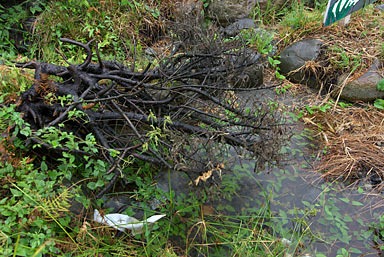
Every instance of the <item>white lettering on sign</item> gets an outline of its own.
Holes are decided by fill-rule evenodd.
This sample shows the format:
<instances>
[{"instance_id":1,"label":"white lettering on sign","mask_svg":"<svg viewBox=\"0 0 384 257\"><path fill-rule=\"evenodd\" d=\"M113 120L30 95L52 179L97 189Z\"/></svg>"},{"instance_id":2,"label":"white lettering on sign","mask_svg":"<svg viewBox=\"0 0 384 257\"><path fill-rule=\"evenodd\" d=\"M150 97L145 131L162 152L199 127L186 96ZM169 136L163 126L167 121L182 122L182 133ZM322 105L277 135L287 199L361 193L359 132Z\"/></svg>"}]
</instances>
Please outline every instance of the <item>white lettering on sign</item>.
<instances>
[{"instance_id":1,"label":"white lettering on sign","mask_svg":"<svg viewBox=\"0 0 384 257\"><path fill-rule=\"evenodd\" d=\"M340 12L344 9L348 8L349 6L353 6L360 0L339 0L341 1L337 1L333 6L332 11L334 15L334 17L336 17L337 7L339 7L339 12Z\"/></svg>"}]
</instances>

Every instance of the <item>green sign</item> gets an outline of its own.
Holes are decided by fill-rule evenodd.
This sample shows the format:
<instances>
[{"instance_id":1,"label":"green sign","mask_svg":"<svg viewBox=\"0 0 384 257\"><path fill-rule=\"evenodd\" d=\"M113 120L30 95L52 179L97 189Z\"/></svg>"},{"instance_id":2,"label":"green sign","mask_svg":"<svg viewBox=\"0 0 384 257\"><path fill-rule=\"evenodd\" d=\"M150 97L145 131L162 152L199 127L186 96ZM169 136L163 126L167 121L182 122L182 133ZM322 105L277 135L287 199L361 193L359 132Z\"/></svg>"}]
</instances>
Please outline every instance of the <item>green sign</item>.
<instances>
[{"instance_id":1,"label":"green sign","mask_svg":"<svg viewBox=\"0 0 384 257\"><path fill-rule=\"evenodd\" d=\"M324 17L323 26L327 26L337 21L358 10L362 8L371 3L375 2L375 0L329 0L326 11Z\"/></svg>"}]
</instances>

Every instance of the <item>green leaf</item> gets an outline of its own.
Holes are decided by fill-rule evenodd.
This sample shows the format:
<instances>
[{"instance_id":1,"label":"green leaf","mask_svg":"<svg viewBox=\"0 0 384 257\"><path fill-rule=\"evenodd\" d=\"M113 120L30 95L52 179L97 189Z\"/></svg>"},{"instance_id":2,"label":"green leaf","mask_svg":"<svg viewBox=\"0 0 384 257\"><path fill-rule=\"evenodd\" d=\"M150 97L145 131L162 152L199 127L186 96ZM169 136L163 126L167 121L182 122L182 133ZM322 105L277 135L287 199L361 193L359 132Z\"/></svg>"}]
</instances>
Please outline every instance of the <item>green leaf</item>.
<instances>
[{"instance_id":1,"label":"green leaf","mask_svg":"<svg viewBox=\"0 0 384 257\"><path fill-rule=\"evenodd\" d=\"M382 79L378 82L377 86L377 90L384 91L384 79Z\"/></svg>"},{"instance_id":2,"label":"green leaf","mask_svg":"<svg viewBox=\"0 0 384 257\"><path fill-rule=\"evenodd\" d=\"M283 220L286 220L288 218L286 213L282 210L280 208L279 212L280 216Z\"/></svg>"},{"instance_id":3,"label":"green leaf","mask_svg":"<svg viewBox=\"0 0 384 257\"><path fill-rule=\"evenodd\" d=\"M357 206L362 206L363 204L363 203L356 201L352 201L352 205Z\"/></svg>"},{"instance_id":4,"label":"green leaf","mask_svg":"<svg viewBox=\"0 0 384 257\"><path fill-rule=\"evenodd\" d=\"M350 249L349 247L349 252L352 253L361 254L362 252L362 251L356 248L352 247Z\"/></svg>"},{"instance_id":5,"label":"green leaf","mask_svg":"<svg viewBox=\"0 0 384 257\"><path fill-rule=\"evenodd\" d=\"M352 222L353 221L351 217L347 215L346 215L343 220L346 222Z\"/></svg>"},{"instance_id":6,"label":"green leaf","mask_svg":"<svg viewBox=\"0 0 384 257\"><path fill-rule=\"evenodd\" d=\"M305 106L308 113L312 115L314 112L312 108L309 106L307 105Z\"/></svg>"},{"instance_id":7,"label":"green leaf","mask_svg":"<svg viewBox=\"0 0 384 257\"><path fill-rule=\"evenodd\" d=\"M274 65L277 65L282 63L278 60L274 59L273 62Z\"/></svg>"},{"instance_id":8,"label":"green leaf","mask_svg":"<svg viewBox=\"0 0 384 257\"><path fill-rule=\"evenodd\" d=\"M44 162L46 161L42 161L41 164L40 168L42 169L40 170L44 172L48 170L48 167L46 163Z\"/></svg>"},{"instance_id":9,"label":"green leaf","mask_svg":"<svg viewBox=\"0 0 384 257\"><path fill-rule=\"evenodd\" d=\"M82 3L82 5L88 8L90 8L90 6L87 0L83 0Z\"/></svg>"},{"instance_id":10,"label":"green leaf","mask_svg":"<svg viewBox=\"0 0 384 257\"><path fill-rule=\"evenodd\" d=\"M92 190L96 189L96 187L97 187L95 182L89 182L87 185L88 188Z\"/></svg>"},{"instance_id":11,"label":"green leaf","mask_svg":"<svg viewBox=\"0 0 384 257\"><path fill-rule=\"evenodd\" d=\"M12 195L17 197L18 196L22 196L22 192L19 191L19 190L11 188L10 190L12 194Z\"/></svg>"},{"instance_id":12,"label":"green leaf","mask_svg":"<svg viewBox=\"0 0 384 257\"><path fill-rule=\"evenodd\" d=\"M361 236L365 239L367 239L371 237L372 233L372 231L368 231L370 230L366 231L362 231Z\"/></svg>"},{"instance_id":13,"label":"green leaf","mask_svg":"<svg viewBox=\"0 0 384 257\"><path fill-rule=\"evenodd\" d=\"M287 78L283 75L279 73L280 72L276 70L275 72L276 78L281 79L279 80L283 80Z\"/></svg>"},{"instance_id":14,"label":"green leaf","mask_svg":"<svg viewBox=\"0 0 384 257\"><path fill-rule=\"evenodd\" d=\"M376 99L374 102L374 106L379 109L384 109L384 100L382 99Z\"/></svg>"},{"instance_id":15,"label":"green leaf","mask_svg":"<svg viewBox=\"0 0 384 257\"><path fill-rule=\"evenodd\" d=\"M349 203L351 201L347 198L339 198L340 200L346 203Z\"/></svg>"},{"instance_id":16,"label":"green leaf","mask_svg":"<svg viewBox=\"0 0 384 257\"><path fill-rule=\"evenodd\" d=\"M20 133L25 136L28 137L33 134L32 133L32 132L29 126L26 126L20 130Z\"/></svg>"},{"instance_id":17,"label":"green leaf","mask_svg":"<svg viewBox=\"0 0 384 257\"><path fill-rule=\"evenodd\" d=\"M226 205L225 208L226 210L231 212L235 212L235 209L230 205Z\"/></svg>"},{"instance_id":18,"label":"green leaf","mask_svg":"<svg viewBox=\"0 0 384 257\"><path fill-rule=\"evenodd\" d=\"M42 12L42 10L40 6L38 5L36 5L32 7L31 6L30 10L32 14L35 14L37 10L37 12Z\"/></svg>"},{"instance_id":19,"label":"green leaf","mask_svg":"<svg viewBox=\"0 0 384 257\"><path fill-rule=\"evenodd\" d=\"M345 108L351 106L353 105L351 104L342 102L338 102L339 106L343 107L341 108Z\"/></svg>"},{"instance_id":20,"label":"green leaf","mask_svg":"<svg viewBox=\"0 0 384 257\"><path fill-rule=\"evenodd\" d=\"M131 8L135 7L129 2L131 1L128 0L122 0L121 2L121 6L130 5Z\"/></svg>"},{"instance_id":21,"label":"green leaf","mask_svg":"<svg viewBox=\"0 0 384 257\"><path fill-rule=\"evenodd\" d=\"M102 180L98 180L96 184L96 187L100 187L104 186L104 182Z\"/></svg>"},{"instance_id":22,"label":"green leaf","mask_svg":"<svg viewBox=\"0 0 384 257\"><path fill-rule=\"evenodd\" d=\"M48 176L52 179L56 179L58 175L58 172L55 170L49 170L48 172Z\"/></svg>"}]
</instances>

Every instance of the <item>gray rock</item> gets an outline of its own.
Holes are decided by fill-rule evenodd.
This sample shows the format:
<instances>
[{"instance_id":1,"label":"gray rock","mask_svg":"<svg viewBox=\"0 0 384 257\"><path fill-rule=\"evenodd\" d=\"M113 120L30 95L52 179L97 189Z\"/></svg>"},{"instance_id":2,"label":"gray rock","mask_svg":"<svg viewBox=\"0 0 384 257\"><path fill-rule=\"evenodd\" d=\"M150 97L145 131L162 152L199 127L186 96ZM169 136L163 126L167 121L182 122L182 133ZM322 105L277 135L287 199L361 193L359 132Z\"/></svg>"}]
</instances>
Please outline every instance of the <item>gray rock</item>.
<instances>
[{"instance_id":1,"label":"gray rock","mask_svg":"<svg viewBox=\"0 0 384 257\"><path fill-rule=\"evenodd\" d=\"M254 63L246 68L241 74L237 74L233 77L232 82L233 86L239 88L255 88L263 84L263 61L261 57L261 54L256 51L252 49L245 49L243 54L241 58L247 58L244 62ZM244 61L242 60L238 60L239 62Z\"/></svg>"},{"instance_id":2,"label":"gray rock","mask_svg":"<svg viewBox=\"0 0 384 257\"><path fill-rule=\"evenodd\" d=\"M208 12L211 19L216 20L221 26L225 27L239 19L248 18L253 10L257 5L257 0L216 0L211 2L208 8Z\"/></svg>"},{"instance_id":3,"label":"gray rock","mask_svg":"<svg viewBox=\"0 0 384 257\"><path fill-rule=\"evenodd\" d=\"M104 203L102 207L104 210L108 210L107 214L108 213L123 213L126 209L130 208L132 212L130 215L140 220L141 219L145 216L145 212L143 208L139 207L140 203L136 201L129 196L124 194L118 194L120 195L107 196L109 195L103 196ZM156 208L152 208L153 211Z\"/></svg>"},{"instance_id":4,"label":"gray rock","mask_svg":"<svg viewBox=\"0 0 384 257\"><path fill-rule=\"evenodd\" d=\"M316 60L319 56L320 52L323 42L317 39L304 39L304 40L294 43L282 50L280 60L281 62L279 66L282 74L286 75L289 80L296 83L302 83L307 85L313 88L317 88L320 83L317 79L315 75L309 71L299 70L298 72L297 70L305 65L307 61L311 61Z\"/></svg>"},{"instance_id":5,"label":"gray rock","mask_svg":"<svg viewBox=\"0 0 384 257\"><path fill-rule=\"evenodd\" d=\"M83 204L75 200L75 198L72 198L70 202L70 207L68 209L70 212L76 215L82 215L86 213L86 209L84 208Z\"/></svg>"},{"instance_id":6,"label":"gray rock","mask_svg":"<svg viewBox=\"0 0 384 257\"><path fill-rule=\"evenodd\" d=\"M193 23L201 23L204 19L203 15L202 15L201 11L203 8L203 2L199 0L183 0L178 2L177 2L175 7L174 14L175 18L177 22L186 22L190 21Z\"/></svg>"},{"instance_id":7,"label":"gray rock","mask_svg":"<svg viewBox=\"0 0 384 257\"><path fill-rule=\"evenodd\" d=\"M111 211L111 213L120 213L126 209L126 208L132 204L132 199L129 198L129 196L121 195L116 195L114 196L107 196L103 197L104 203L103 208L106 209L110 209Z\"/></svg>"},{"instance_id":8,"label":"gray rock","mask_svg":"<svg viewBox=\"0 0 384 257\"><path fill-rule=\"evenodd\" d=\"M384 98L384 92L377 90L377 85L379 81L383 78L378 70L380 65L380 61L376 60L374 64L370 68L367 72L358 78L350 82L347 82L346 85L342 88L344 82L347 77L347 74L344 74L338 78L338 86L343 89L339 97L342 99L353 102L362 101L372 101L379 98Z\"/></svg>"},{"instance_id":9,"label":"gray rock","mask_svg":"<svg viewBox=\"0 0 384 257\"><path fill-rule=\"evenodd\" d=\"M188 195L193 190L193 186L189 184L191 183L191 181L188 176L183 172L170 170L172 171L164 171L159 174L155 179L157 181L157 185L156 186L163 191L163 192L168 193L171 191L175 192L176 197L182 194Z\"/></svg>"},{"instance_id":10,"label":"gray rock","mask_svg":"<svg viewBox=\"0 0 384 257\"><path fill-rule=\"evenodd\" d=\"M210 18L217 21L220 25L224 27L240 19L249 18L253 12L257 15L263 16L263 13L268 12L272 10L277 11L285 7L288 7L293 0L215 0L210 3L208 9L208 13Z\"/></svg>"},{"instance_id":11,"label":"gray rock","mask_svg":"<svg viewBox=\"0 0 384 257\"><path fill-rule=\"evenodd\" d=\"M256 27L256 25L253 19L246 18L238 20L234 23L231 24L224 29L223 30L223 31L226 36L231 36L229 37L236 36L241 30L245 29L254 28Z\"/></svg>"}]
</instances>

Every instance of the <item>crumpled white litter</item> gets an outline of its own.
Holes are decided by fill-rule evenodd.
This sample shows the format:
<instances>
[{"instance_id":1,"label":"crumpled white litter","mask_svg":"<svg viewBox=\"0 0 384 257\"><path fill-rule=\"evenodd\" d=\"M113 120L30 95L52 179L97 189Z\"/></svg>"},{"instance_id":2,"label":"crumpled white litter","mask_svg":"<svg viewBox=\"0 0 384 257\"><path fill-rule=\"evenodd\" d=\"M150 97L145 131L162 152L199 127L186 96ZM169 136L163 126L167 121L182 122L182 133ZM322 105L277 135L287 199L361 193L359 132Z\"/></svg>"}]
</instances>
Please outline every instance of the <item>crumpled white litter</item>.
<instances>
[{"instance_id":1,"label":"crumpled white litter","mask_svg":"<svg viewBox=\"0 0 384 257\"><path fill-rule=\"evenodd\" d=\"M115 213L102 216L100 215L99 211L95 209L94 214L93 220L97 222L105 224L110 226L118 230L123 232L127 229L132 231L132 235L135 235L143 233L144 225L144 224L151 225L155 223L157 221L166 216L167 215L155 215L150 217L144 221L140 221L133 217L127 215Z\"/></svg>"}]
</instances>

